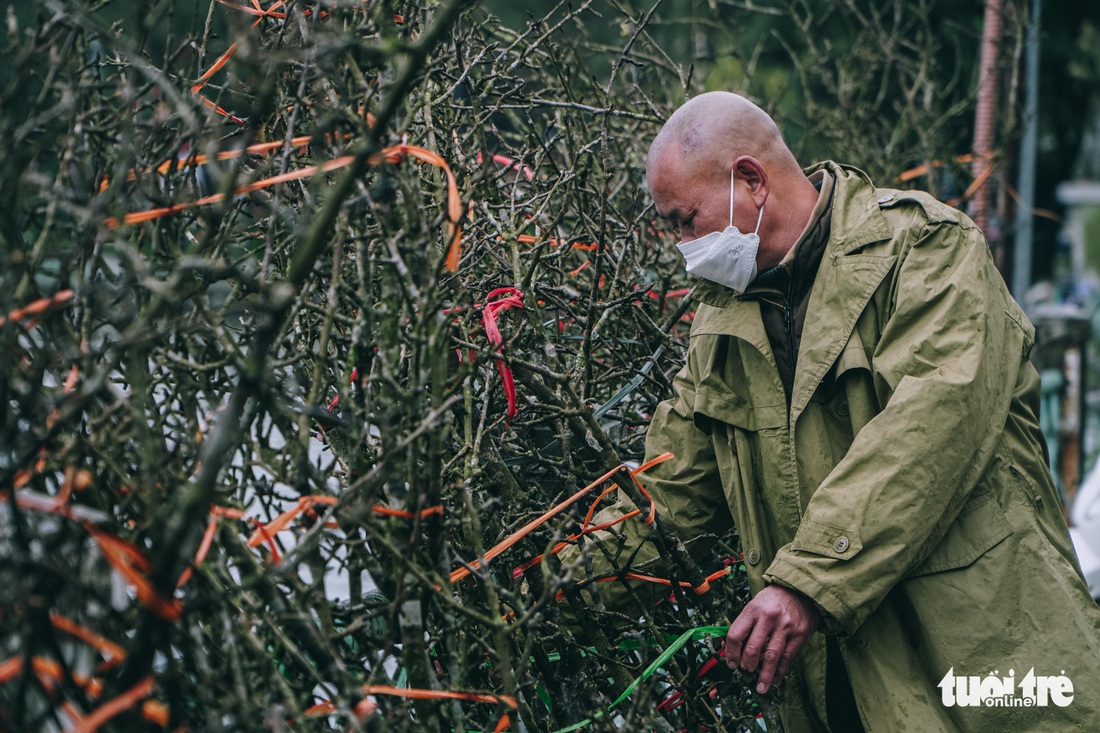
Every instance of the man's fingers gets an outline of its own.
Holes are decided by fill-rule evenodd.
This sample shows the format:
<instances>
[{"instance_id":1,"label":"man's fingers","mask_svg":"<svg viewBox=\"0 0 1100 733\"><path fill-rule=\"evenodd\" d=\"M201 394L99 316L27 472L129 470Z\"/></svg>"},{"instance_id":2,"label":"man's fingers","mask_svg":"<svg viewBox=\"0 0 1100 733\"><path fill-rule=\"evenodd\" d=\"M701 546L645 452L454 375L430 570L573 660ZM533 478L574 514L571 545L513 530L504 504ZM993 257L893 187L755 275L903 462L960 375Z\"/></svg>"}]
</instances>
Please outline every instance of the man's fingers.
<instances>
[{"instance_id":1,"label":"man's fingers","mask_svg":"<svg viewBox=\"0 0 1100 733\"><path fill-rule=\"evenodd\" d=\"M774 681L782 678L788 671L795 656L820 623L820 617L809 600L797 593L777 586L767 586L745 606L728 630L723 650L723 655L729 667L752 671L760 667L758 690L763 694L769 689Z\"/></svg>"},{"instance_id":2,"label":"man's fingers","mask_svg":"<svg viewBox=\"0 0 1100 733\"><path fill-rule=\"evenodd\" d=\"M724 649L727 665L732 669L741 664L745 641L749 638L756 623L756 613L751 601L742 611L731 625L727 633Z\"/></svg>"},{"instance_id":3,"label":"man's fingers","mask_svg":"<svg viewBox=\"0 0 1100 733\"><path fill-rule=\"evenodd\" d=\"M742 623L740 615L730 627L725 638L723 648L723 654L728 667L732 669L736 668L740 662L743 644L743 633L739 626Z\"/></svg>"},{"instance_id":4,"label":"man's fingers","mask_svg":"<svg viewBox=\"0 0 1100 733\"><path fill-rule=\"evenodd\" d=\"M775 634L767 641L767 645L762 654L762 662L758 678L757 692L764 695L771 687L773 680L782 678L783 674L780 669L783 659L787 656L787 635L781 630L776 630Z\"/></svg>"},{"instance_id":5,"label":"man's fingers","mask_svg":"<svg viewBox=\"0 0 1100 733\"><path fill-rule=\"evenodd\" d=\"M759 616L748 639L744 643L739 664L742 670L751 671L756 670L764 653L774 628L773 624L768 623L768 618L764 616Z\"/></svg>"}]
</instances>

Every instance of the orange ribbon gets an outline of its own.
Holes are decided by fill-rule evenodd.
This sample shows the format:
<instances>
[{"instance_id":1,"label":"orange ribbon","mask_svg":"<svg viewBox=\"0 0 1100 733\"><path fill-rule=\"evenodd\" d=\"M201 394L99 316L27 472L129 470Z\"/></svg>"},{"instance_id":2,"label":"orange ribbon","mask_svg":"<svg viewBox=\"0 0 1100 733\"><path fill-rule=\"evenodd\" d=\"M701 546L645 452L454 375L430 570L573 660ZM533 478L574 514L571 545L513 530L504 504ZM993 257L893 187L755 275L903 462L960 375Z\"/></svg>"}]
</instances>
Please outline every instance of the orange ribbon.
<instances>
[{"instance_id":1,"label":"orange ribbon","mask_svg":"<svg viewBox=\"0 0 1100 733\"><path fill-rule=\"evenodd\" d=\"M395 517L410 520L414 520L418 518L424 518L436 514L442 515L443 511L443 505L434 505L415 513L391 508L383 506L375 506L371 508L371 512L381 515Z\"/></svg>"},{"instance_id":2,"label":"orange ribbon","mask_svg":"<svg viewBox=\"0 0 1100 733\"><path fill-rule=\"evenodd\" d=\"M455 176L446 161L436 153L418 146L402 143L384 149L378 154L371 156L368 160L373 166L383 162L398 164L408 157L442 168L447 180L447 200L448 238L446 266L449 271L457 272L460 254L463 208ZM354 156L346 155L331 160L239 186L230 195L237 196L249 193L282 183L309 177L317 173L326 173L345 167L354 161ZM124 215L121 220L115 217L109 217L103 221L109 229L150 221L197 207L222 202L227 196L221 192L194 201L177 203L166 207L134 212ZM265 143L260 146L266 153L282 146ZM226 158L241 155L237 150L226 153ZM198 164L188 160L186 165ZM166 164L162 163L158 170Z\"/></svg>"},{"instance_id":3,"label":"orange ribbon","mask_svg":"<svg viewBox=\"0 0 1100 733\"><path fill-rule=\"evenodd\" d=\"M151 695L155 686L154 676L149 676L130 689L100 706L89 715L81 720L73 727L69 729L69 733L92 733L112 718L134 707L137 702Z\"/></svg>"},{"instance_id":4,"label":"orange ribbon","mask_svg":"<svg viewBox=\"0 0 1100 733\"><path fill-rule=\"evenodd\" d=\"M39 315L47 310L58 307L72 299L75 291L69 289L59 291L52 296L34 301L23 308L13 310L5 316L0 316L0 327L7 323L19 321L29 317Z\"/></svg>"},{"instance_id":5,"label":"orange ribbon","mask_svg":"<svg viewBox=\"0 0 1100 733\"><path fill-rule=\"evenodd\" d=\"M174 622L179 620L182 614L182 606L179 600L166 598L159 593L145 575L149 570L149 563L142 552L132 544L98 529L86 522L84 526L96 541L105 559L135 588L139 603L163 619Z\"/></svg>"},{"instance_id":6,"label":"orange ribbon","mask_svg":"<svg viewBox=\"0 0 1100 733\"><path fill-rule=\"evenodd\" d=\"M217 521L218 517L228 517L238 519L243 519L243 514L240 510L218 506L212 506L206 529L195 556L192 567L185 568L177 582L177 588L181 588L189 581L193 574L193 568L202 564L212 545L216 533Z\"/></svg>"},{"instance_id":7,"label":"orange ribbon","mask_svg":"<svg viewBox=\"0 0 1100 733\"><path fill-rule=\"evenodd\" d=\"M609 479L624 466L620 466L609 471L570 497L536 519L530 522L485 553L482 559L476 559L452 572L450 576L450 582L454 583L470 575L472 571L480 568L482 564L501 554L535 529L567 508ZM673 457L672 453L665 453L629 472L632 478L657 464ZM645 521L651 524L655 517L655 506L650 500L650 508ZM635 477L634 482L648 500L649 496ZM567 543L560 543L551 552L555 554Z\"/></svg>"},{"instance_id":8,"label":"orange ribbon","mask_svg":"<svg viewBox=\"0 0 1100 733\"><path fill-rule=\"evenodd\" d=\"M457 700L493 704L502 704L514 711L518 709L518 702L515 697L502 695L456 691L435 690L412 688L399 688L388 686L366 685L361 688L364 695L382 695L402 697L408 699L431 700ZM304 711L305 715L312 716L329 714L335 711L335 706L330 702L326 701L317 704ZM511 724L509 713L504 713L494 729L494 733L506 730ZM362 717L367 717L374 712L374 705L369 703L365 705L361 704L356 706L356 714Z\"/></svg>"},{"instance_id":9,"label":"orange ribbon","mask_svg":"<svg viewBox=\"0 0 1100 733\"><path fill-rule=\"evenodd\" d=\"M98 671L102 671L125 660L126 656L125 650L120 646L82 625L54 611L50 611L50 622L58 629L86 643L96 649L105 657L105 661Z\"/></svg>"},{"instance_id":10,"label":"orange ribbon","mask_svg":"<svg viewBox=\"0 0 1100 733\"><path fill-rule=\"evenodd\" d=\"M265 542L270 540L271 535L283 530L302 512L319 504L328 505L336 505L339 501L336 497L325 495L311 495L301 497L295 506L281 514L270 522L258 526L249 539L247 543L249 547L256 547Z\"/></svg>"}]
</instances>

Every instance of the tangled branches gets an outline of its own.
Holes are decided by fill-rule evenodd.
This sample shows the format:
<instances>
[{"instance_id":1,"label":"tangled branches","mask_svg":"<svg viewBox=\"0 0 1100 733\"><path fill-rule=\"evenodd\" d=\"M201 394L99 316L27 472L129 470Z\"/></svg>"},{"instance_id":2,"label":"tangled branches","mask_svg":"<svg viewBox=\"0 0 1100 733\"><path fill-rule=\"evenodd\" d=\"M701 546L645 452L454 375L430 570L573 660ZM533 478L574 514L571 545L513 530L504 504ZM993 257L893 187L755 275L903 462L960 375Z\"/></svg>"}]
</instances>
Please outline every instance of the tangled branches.
<instances>
[{"instance_id":1,"label":"tangled branches","mask_svg":"<svg viewBox=\"0 0 1100 733\"><path fill-rule=\"evenodd\" d=\"M713 538L715 566L698 566L649 506L640 470L645 424L680 361L692 310L686 281L641 190L644 146L671 105L692 86L692 69L665 53L656 2L640 13L619 2L562 4L515 32L468 2L417 3L200 0L143 4L137 18L116 19L102 0L48 0L34 23L10 10L0 129L11 147L0 163L1 339L0 506L0 727L13 730L337 728L411 730L559 730L582 722L597 729L753 729L770 707L720 671L708 642L744 599L735 537ZM651 524L666 557L662 605L640 601L627 616L601 607L586 560L555 558L609 514ZM172 31L149 33L161 11Z\"/></svg>"},{"instance_id":2,"label":"tangled branches","mask_svg":"<svg viewBox=\"0 0 1100 733\"><path fill-rule=\"evenodd\" d=\"M639 189L640 141L650 136L661 111L647 102L630 48L644 41L641 16L603 86L585 75L587 40L564 31L589 15L589 4L560 9L517 34L460 2L395 11L381 3L210 5L202 30L153 63L132 35L112 32L96 4L56 3L44 24L12 28L21 68L3 103L33 98L18 129L22 149L5 171L22 182L2 227L9 261L4 298L13 311L5 328L3 474L4 636L0 689L5 728L95 728L113 719L130 726L251 729L283 726L502 729L521 717L531 729L555 730L603 710L683 629L721 620L726 611L688 617L684 602L625 637L606 619L582 635L555 598L584 568L539 558L577 532L586 510L624 461L639 460L647 413L664 392L684 338L685 290ZM696 666L710 656L696 643L645 676L644 690L663 690L678 676L680 719L697 720L715 684ZM638 693L615 709L631 726L652 715L663 695ZM588 484L590 497L541 522L531 521ZM215 36L216 12L234 29L232 45Z\"/></svg>"}]
</instances>

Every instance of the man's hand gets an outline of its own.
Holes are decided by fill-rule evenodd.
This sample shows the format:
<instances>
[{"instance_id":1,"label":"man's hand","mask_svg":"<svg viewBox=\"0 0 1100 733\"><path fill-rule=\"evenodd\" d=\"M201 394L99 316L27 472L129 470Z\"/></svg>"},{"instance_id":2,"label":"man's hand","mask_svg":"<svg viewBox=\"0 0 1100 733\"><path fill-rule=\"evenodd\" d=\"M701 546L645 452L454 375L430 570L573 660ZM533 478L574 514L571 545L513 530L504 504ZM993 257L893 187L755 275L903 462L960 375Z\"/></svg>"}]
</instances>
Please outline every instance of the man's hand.
<instances>
[{"instance_id":1,"label":"man's hand","mask_svg":"<svg viewBox=\"0 0 1100 733\"><path fill-rule=\"evenodd\" d=\"M777 586L767 586L747 604L728 630L724 646L724 656L729 667L754 672L760 664L757 691L765 695L774 680L781 679L786 674L795 655L820 625L821 617L811 600L802 594Z\"/></svg>"}]
</instances>

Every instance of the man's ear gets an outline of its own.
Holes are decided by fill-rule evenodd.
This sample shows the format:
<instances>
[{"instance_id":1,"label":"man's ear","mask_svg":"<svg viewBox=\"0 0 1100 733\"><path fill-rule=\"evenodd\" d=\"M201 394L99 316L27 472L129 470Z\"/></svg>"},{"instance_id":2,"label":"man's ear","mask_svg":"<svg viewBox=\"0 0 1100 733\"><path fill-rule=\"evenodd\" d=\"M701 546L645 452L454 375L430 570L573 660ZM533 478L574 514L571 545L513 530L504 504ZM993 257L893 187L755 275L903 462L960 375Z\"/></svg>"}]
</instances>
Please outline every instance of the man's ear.
<instances>
[{"instance_id":1,"label":"man's ear","mask_svg":"<svg viewBox=\"0 0 1100 733\"><path fill-rule=\"evenodd\" d=\"M748 185L755 204L758 208L764 205L770 191L768 177L763 164L753 156L743 155L735 160L733 166L736 176L743 179Z\"/></svg>"}]
</instances>

